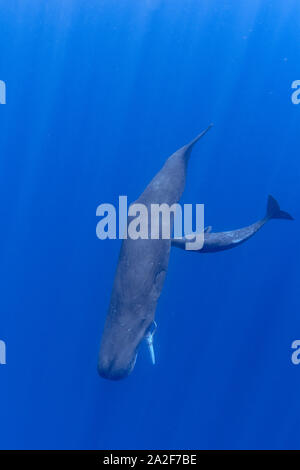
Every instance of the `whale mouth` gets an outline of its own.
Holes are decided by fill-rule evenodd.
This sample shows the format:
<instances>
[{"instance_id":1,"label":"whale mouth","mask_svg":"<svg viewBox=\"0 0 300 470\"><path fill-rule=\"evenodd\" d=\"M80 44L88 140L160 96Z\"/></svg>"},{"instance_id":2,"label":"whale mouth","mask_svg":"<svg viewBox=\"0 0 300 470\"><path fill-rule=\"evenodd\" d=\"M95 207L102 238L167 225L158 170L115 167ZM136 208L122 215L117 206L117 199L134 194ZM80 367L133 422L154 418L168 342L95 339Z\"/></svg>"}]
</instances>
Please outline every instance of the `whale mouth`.
<instances>
[{"instance_id":1,"label":"whale mouth","mask_svg":"<svg viewBox=\"0 0 300 470\"><path fill-rule=\"evenodd\" d=\"M108 362L100 360L98 366L98 372L101 377L107 379L111 380L116 381L123 379L129 376L135 365L137 356L136 352L133 358L127 365L121 363L117 360L113 360Z\"/></svg>"}]
</instances>

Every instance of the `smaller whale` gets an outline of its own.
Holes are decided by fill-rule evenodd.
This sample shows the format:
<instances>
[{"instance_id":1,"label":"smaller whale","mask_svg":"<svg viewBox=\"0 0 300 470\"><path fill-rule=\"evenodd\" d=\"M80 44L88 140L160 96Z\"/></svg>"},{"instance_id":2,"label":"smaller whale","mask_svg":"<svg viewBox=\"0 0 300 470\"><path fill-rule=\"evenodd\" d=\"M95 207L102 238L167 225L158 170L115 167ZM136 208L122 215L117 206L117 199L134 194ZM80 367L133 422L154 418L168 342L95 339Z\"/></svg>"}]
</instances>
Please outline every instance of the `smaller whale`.
<instances>
[{"instance_id":1,"label":"smaller whale","mask_svg":"<svg viewBox=\"0 0 300 470\"><path fill-rule=\"evenodd\" d=\"M270 194L268 198L267 211L265 217L253 224L243 228L231 231L211 233L211 227L207 227L204 231L204 244L202 248L198 250L193 250L193 252L204 253L212 253L227 250L238 246L246 241L254 235L271 219L278 219L295 220L289 213L281 210L277 201ZM185 238L178 239L172 239L171 245L187 251L186 248L186 241L191 242L191 238Z\"/></svg>"}]
</instances>

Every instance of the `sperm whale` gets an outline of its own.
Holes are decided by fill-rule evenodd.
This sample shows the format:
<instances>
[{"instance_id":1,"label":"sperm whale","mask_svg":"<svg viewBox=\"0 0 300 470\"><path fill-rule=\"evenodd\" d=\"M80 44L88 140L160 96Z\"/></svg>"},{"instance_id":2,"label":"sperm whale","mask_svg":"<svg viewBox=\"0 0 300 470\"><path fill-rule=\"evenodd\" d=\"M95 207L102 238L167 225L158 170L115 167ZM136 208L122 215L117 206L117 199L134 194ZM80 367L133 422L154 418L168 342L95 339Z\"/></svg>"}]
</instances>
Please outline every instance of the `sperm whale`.
<instances>
[{"instance_id":1,"label":"sperm whale","mask_svg":"<svg viewBox=\"0 0 300 470\"><path fill-rule=\"evenodd\" d=\"M101 340L98 364L98 372L102 377L113 380L118 380L127 377L135 365L138 348L141 342L147 335L154 320L157 302L162 290L168 266L171 246L171 239L140 239L134 240L130 238L123 240L113 286L109 308ZM152 180L134 204L142 204L150 210L151 204L166 204L170 206L178 202L184 190L188 163L193 146L204 136L211 127L211 124L191 142L178 150L168 158L164 165ZM152 224L149 219L148 225Z\"/></svg>"},{"instance_id":2,"label":"sperm whale","mask_svg":"<svg viewBox=\"0 0 300 470\"><path fill-rule=\"evenodd\" d=\"M258 221L246 227L231 231L211 233L211 226L208 230L204 230L204 246L199 250L195 250L192 252L205 253L212 253L231 249L240 245L256 234L270 219L279 219L294 220L290 214L281 210L277 201L269 194L266 213L264 217ZM191 240L191 238L187 239L184 237L179 239L172 239L171 245L184 250L186 250L186 242Z\"/></svg>"}]
</instances>

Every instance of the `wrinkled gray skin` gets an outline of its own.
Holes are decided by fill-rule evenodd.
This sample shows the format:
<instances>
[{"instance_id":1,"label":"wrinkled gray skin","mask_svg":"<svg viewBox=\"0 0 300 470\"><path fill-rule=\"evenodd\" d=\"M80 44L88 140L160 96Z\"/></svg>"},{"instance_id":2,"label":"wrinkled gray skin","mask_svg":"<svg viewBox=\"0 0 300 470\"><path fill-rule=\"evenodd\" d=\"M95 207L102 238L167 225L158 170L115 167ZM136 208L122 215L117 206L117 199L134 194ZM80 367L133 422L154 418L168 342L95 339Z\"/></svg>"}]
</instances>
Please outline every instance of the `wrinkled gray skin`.
<instances>
[{"instance_id":1,"label":"wrinkled gray skin","mask_svg":"<svg viewBox=\"0 0 300 470\"><path fill-rule=\"evenodd\" d=\"M128 239L123 241L113 287L109 309L105 325L100 348L98 367L99 374L105 378L115 380L121 379L129 375L135 364L138 347L154 320L156 305L164 283L169 260L171 244L171 239L148 240L134 240ZM183 192L185 185L187 166L193 145L206 133L210 126L191 142L177 151L168 159L163 167L150 183L135 203L141 203L147 206L149 212L150 204L160 204L164 203L171 205L178 202Z\"/></svg>"},{"instance_id":2,"label":"wrinkled gray skin","mask_svg":"<svg viewBox=\"0 0 300 470\"><path fill-rule=\"evenodd\" d=\"M231 231L212 233L205 231L204 236L204 246L199 250L192 251L190 252L207 253L212 253L230 249L240 245L249 239L271 219L282 219L293 220L293 217L288 213L281 210L276 200L271 196L268 197L267 213L264 218L253 224L241 229ZM185 250L186 238L180 239L172 239L172 246L174 246Z\"/></svg>"}]
</instances>

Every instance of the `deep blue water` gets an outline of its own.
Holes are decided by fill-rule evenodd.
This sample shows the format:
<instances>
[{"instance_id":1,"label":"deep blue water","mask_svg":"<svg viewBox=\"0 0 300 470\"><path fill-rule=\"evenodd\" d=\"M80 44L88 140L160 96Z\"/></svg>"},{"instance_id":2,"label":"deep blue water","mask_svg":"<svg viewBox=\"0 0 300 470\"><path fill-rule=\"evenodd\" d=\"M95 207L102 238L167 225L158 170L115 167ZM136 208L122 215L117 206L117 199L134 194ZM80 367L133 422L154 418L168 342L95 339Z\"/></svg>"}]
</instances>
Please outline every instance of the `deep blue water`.
<instances>
[{"instance_id":1,"label":"deep blue water","mask_svg":"<svg viewBox=\"0 0 300 470\"><path fill-rule=\"evenodd\" d=\"M0 448L85 449L223 449L300 448L299 405L300 367L291 363L291 343L300 337L299 252L299 135L300 107L291 103L291 83L299 77L300 6L298 0L94 0L60 1L0 0L0 78L7 84L7 104L0 106L0 132L1 256L0 337L7 345L7 365L0 365ZM205 203L205 223L217 231L241 227L263 217L269 192L278 199L283 209L292 213L296 221L272 221L250 241L233 251L210 255L172 251L167 278L157 309L158 330L155 339L157 363L153 368L146 347L142 345L134 372L123 382L109 382L100 378L95 367L121 241L101 241L96 238L96 207L103 202L117 203L120 194L134 201L171 153L187 142L211 122L216 125L193 150L183 202Z\"/></svg>"}]
</instances>

